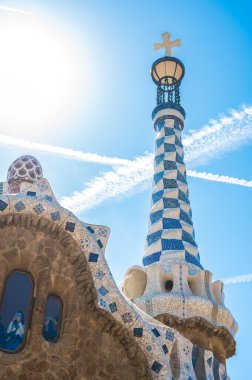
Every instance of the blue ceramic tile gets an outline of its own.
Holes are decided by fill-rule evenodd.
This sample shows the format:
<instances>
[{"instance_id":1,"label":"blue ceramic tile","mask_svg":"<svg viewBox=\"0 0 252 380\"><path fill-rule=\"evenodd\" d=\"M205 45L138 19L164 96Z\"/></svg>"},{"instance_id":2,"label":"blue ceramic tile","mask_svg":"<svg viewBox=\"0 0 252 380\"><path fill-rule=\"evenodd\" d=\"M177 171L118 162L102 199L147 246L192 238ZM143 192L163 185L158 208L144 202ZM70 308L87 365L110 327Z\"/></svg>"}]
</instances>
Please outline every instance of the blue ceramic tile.
<instances>
[{"instance_id":1,"label":"blue ceramic tile","mask_svg":"<svg viewBox=\"0 0 252 380\"><path fill-rule=\"evenodd\" d=\"M65 230L70 232L74 232L75 228L75 223L70 222L66 222Z\"/></svg>"},{"instance_id":2,"label":"blue ceramic tile","mask_svg":"<svg viewBox=\"0 0 252 380\"><path fill-rule=\"evenodd\" d=\"M24 203L25 202L19 201L14 205L14 206L16 210L20 212L21 211L25 209L26 207Z\"/></svg>"},{"instance_id":3,"label":"blue ceramic tile","mask_svg":"<svg viewBox=\"0 0 252 380\"><path fill-rule=\"evenodd\" d=\"M133 331L133 335L136 337L142 337L143 335L143 328L134 328Z\"/></svg>"},{"instance_id":4,"label":"blue ceramic tile","mask_svg":"<svg viewBox=\"0 0 252 380\"><path fill-rule=\"evenodd\" d=\"M60 220L60 215L59 211L55 211L57 212L53 212L52 211L51 216L52 221L56 221Z\"/></svg>"},{"instance_id":5,"label":"blue ceramic tile","mask_svg":"<svg viewBox=\"0 0 252 380\"><path fill-rule=\"evenodd\" d=\"M157 328L153 328L155 329L152 329L152 333L156 336L154 337L159 337L160 335L159 330L158 332Z\"/></svg>"},{"instance_id":6,"label":"blue ceramic tile","mask_svg":"<svg viewBox=\"0 0 252 380\"><path fill-rule=\"evenodd\" d=\"M154 362L151 367L152 371L153 371L157 374L160 372L163 366L159 362L155 361Z\"/></svg>"},{"instance_id":7,"label":"blue ceramic tile","mask_svg":"<svg viewBox=\"0 0 252 380\"><path fill-rule=\"evenodd\" d=\"M116 302L112 302L114 303L109 304L109 306L111 313L113 313L117 311L117 307Z\"/></svg>"},{"instance_id":8,"label":"blue ceramic tile","mask_svg":"<svg viewBox=\"0 0 252 380\"><path fill-rule=\"evenodd\" d=\"M95 253L90 253L89 256L89 260L87 261L92 262L97 262L98 260L99 255Z\"/></svg>"},{"instance_id":9,"label":"blue ceramic tile","mask_svg":"<svg viewBox=\"0 0 252 380\"><path fill-rule=\"evenodd\" d=\"M8 203L4 202L6 201L0 200L0 211L4 211L8 206Z\"/></svg>"},{"instance_id":10,"label":"blue ceramic tile","mask_svg":"<svg viewBox=\"0 0 252 380\"><path fill-rule=\"evenodd\" d=\"M43 207L40 203L38 204L33 208L34 210L38 215L43 213L44 212L44 208Z\"/></svg>"}]
</instances>

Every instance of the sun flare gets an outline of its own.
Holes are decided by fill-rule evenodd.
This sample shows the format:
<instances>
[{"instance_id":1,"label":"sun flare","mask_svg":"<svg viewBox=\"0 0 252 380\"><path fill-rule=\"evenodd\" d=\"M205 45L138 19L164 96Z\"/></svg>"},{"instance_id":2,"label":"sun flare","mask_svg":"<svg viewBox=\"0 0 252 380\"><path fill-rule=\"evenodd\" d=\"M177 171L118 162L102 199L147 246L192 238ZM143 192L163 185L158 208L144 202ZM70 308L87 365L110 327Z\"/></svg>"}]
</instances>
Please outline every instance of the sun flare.
<instances>
[{"instance_id":1,"label":"sun flare","mask_svg":"<svg viewBox=\"0 0 252 380\"><path fill-rule=\"evenodd\" d=\"M43 126L45 130L53 124L63 119L72 108L80 90L80 60L75 52L72 44L70 44L66 35L46 23L39 20L34 16L13 15L7 14L0 15L0 49L1 53L0 68L0 118L1 132L17 133L21 128L24 133L34 128Z\"/></svg>"}]
</instances>

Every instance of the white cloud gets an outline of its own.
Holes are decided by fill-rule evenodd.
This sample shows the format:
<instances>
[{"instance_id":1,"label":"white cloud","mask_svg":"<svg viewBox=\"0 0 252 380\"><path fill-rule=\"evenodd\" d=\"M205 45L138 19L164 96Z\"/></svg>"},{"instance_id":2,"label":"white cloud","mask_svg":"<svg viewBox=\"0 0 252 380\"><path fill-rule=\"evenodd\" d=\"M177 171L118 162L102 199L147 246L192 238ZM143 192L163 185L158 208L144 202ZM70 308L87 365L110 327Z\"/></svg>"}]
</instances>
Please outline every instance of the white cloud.
<instances>
[{"instance_id":1,"label":"white cloud","mask_svg":"<svg viewBox=\"0 0 252 380\"><path fill-rule=\"evenodd\" d=\"M231 277L223 279L222 280L225 285L241 283L248 282L252 282L252 273L248 274L247 274L236 276Z\"/></svg>"}]
</instances>

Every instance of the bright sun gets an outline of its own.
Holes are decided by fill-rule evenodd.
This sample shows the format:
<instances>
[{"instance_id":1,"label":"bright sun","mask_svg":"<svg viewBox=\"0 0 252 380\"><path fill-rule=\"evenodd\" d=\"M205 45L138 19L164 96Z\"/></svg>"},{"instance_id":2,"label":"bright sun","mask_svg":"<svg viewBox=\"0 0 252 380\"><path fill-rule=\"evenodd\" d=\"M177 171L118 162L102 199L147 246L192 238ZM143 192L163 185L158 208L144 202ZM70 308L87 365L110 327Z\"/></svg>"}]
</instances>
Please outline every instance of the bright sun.
<instances>
[{"instance_id":1,"label":"bright sun","mask_svg":"<svg viewBox=\"0 0 252 380\"><path fill-rule=\"evenodd\" d=\"M43 128L45 131L51 128L53 124L59 122L72 110L80 90L80 60L77 53L69 42L67 37L49 25L40 21L34 15L15 15L3 12L0 16L0 127L1 133L9 134L17 132L20 137L21 129L27 138L29 131L33 130L32 136L35 137L34 130Z\"/></svg>"}]
</instances>

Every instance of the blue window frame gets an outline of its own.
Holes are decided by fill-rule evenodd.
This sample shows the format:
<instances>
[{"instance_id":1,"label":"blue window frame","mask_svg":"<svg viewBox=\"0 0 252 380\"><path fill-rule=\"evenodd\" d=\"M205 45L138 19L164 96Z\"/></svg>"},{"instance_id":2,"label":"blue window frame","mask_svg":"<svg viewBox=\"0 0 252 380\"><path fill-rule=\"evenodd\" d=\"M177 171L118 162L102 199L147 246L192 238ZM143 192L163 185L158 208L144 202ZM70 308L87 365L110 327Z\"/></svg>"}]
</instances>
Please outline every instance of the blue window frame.
<instances>
[{"instance_id":1,"label":"blue window frame","mask_svg":"<svg viewBox=\"0 0 252 380\"><path fill-rule=\"evenodd\" d=\"M21 270L15 270L6 279L2 296L0 311L0 349L7 352L12 353L18 352L24 347L26 339L27 333L29 327L33 303L34 282L30 274Z\"/></svg>"},{"instance_id":2,"label":"blue window frame","mask_svg":"<svg viewBox=\"0 0 252 380\"><path fill-rule=\"evenodd\" d=\"M63 305L61 300L58 296L54 295L49 295L47 299L45 311L44 321L43 328L43 335L44 339L51 343L55 343L59 340L60 335L62 316Z\"/></svg>"}]
</instances>

